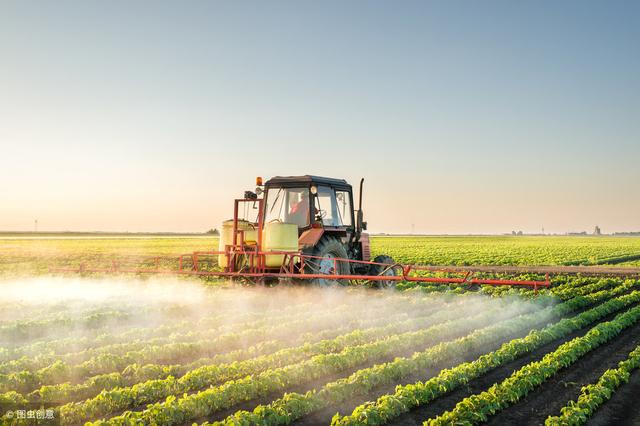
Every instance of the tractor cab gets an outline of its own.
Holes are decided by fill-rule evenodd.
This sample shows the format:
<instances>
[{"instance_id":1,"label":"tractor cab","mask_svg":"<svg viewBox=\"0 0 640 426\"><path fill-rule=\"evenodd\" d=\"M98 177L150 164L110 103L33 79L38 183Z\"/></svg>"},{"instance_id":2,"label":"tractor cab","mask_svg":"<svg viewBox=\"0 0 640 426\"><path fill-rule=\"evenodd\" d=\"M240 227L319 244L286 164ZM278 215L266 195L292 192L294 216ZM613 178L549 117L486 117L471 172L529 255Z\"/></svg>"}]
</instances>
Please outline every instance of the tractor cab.
<instances>
[{"instance_id":1,"label":"tractor cab","mask_svg":"<svg viewBox=\"0 0 640 426\"><path fill-rule=\"evenodd\" d=\"M235 273L244 269L267 271L297 271L309 275L338 275L345 277L355 274L362 275L370 272L381 275L370 262L370 246L362 211L362 189L364 178L360 183L359 209L354 210L353 189L345 180L308 175L300 176L273 177L263 184L262 178L258 177L256 191L245 191L244 198L235 200L234 218L223 222L221 236L219 240L219 255L218 264L228 273ZM253 220L248 219L251 210L257 210L257 217ZM244 205L244 215L240 217L240 205ZM321 282L328 281L322 278L315 278Z\"/></svg>"},{"instance_id":2,"label":"tractor cab","mask_svg":"<svg viewBox=\"0 0 640 426\"><path fill-rule=\"evenodd\" d=\"M356 214L354 208L353 191L352 186L343 179L305 175L299 176L274 177L265 182L260 191L263 195L263 221L266 230L275 224L297 225L298 235L298 248L300 252L312 256L370 261L369 236L361 231L367 227L362 220L361 201ZM336 268L346 273L363 265L352 266L345 261ZM359 192L362 194L362 181Z\"/></svg>"},{"instance_id":3,"label":"tractor cab","mask_svg":"<svg viewBox=\"0 0 640 426\"><path fill-rule=\"evenodd\" d=\"M266 182L264 188L264 219L265 223L278 222L296 224L299 230L299 235L312 228L316 229L321 228L327 231L345 234L352 233L355 229L352 188L345 180L306 175L293 177L274 177Z\"/></svg>"}]
</instances>

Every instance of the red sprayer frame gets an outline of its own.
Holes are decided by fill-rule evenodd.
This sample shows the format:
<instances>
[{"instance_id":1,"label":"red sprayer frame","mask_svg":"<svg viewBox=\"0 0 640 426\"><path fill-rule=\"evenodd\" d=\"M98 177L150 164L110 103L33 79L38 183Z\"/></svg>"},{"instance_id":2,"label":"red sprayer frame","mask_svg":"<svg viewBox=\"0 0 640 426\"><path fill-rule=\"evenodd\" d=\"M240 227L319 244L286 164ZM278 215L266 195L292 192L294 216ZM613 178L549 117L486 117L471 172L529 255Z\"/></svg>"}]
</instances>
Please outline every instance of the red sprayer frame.
<instances>
[{"instance_id":1,"label":"red sprayer frame","mask_svg":"<svg viewBox=\"0 0 640 426\"><path fill-rule=\"evenodd\" d=\"M533 287L535 291L540 287L550 287L550 282L548 273L543 281L473 278L474 271L459 271L445 268L435 269L431 266L392 264L386 264L369 261L333 258L334 265L333 272L328 274L309 273L304 266L308 262L319 257L291 251L262 251L263 241L262 231L264 227L264 206L263 199L236 199L234 203L234 219L232 244L226 245L224 251L199 251L176 257L152 257L153 267L123 267L114 261L109 267L95 268L82 264L77 268L51 268L51 272L102 273L118 273L187 275L206 276L225 278L241 278L253 281L261 281L267 279L299 279L303 280L326 279L341 281L375 281L420 282L439 284L449 284L470 285L474 284L498 286L520 286ZM244 244L244 231L238 228L238 215L240 203L258 203L257 244ZM355 266L364 266L379 265L383 267L383 273L393 269L394 275L376 275L338 274L338 262L345 262ZM203 258L216 259L221 255L226 257L228 267L218 270L209 270L201 267ZM266 268L266 259L267 255L283 255L283 261L279 268ZM165 259L177 260L177 268L160 268L160 262ZM439 277L419 275L434 272L464 275L456 277ZM205 265L211 265L210 261ZM351 270L364 268L352 268Z\"/></svg>"}]
</instances>

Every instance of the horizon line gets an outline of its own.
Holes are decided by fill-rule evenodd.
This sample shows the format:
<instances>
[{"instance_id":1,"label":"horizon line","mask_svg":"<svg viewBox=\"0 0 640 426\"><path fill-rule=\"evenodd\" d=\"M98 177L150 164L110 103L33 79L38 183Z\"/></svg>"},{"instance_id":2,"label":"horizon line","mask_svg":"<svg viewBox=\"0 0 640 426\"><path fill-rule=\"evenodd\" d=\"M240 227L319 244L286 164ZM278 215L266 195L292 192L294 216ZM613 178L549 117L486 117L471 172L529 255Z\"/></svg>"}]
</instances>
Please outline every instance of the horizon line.
<instances>
[{"instance_id":1,"label":"horizon line","mask_svg":"<svg viewBox=\"0 0 640 426\"><path fill-rule=\"evenodd\" d=\"M405 236L409 237L413 236L417 237L460 236L511 236L515 237L530 236L575 236L590 237L613 236L640 236L640 231L628 231L608 233L603 233L599 235L585 232L573 232L569 231L564 233L530 233L514 234L510 232L496 233L399 233L377 232L369 233L369 235L376 236ZM32 230L16 231L8 231L0 230L0 235L101 235L108 235L112 236L125 235L168 236L217 236L207 232L189 232L167 231L68 231L36 231Z\"/></svg>"}]
</instances>

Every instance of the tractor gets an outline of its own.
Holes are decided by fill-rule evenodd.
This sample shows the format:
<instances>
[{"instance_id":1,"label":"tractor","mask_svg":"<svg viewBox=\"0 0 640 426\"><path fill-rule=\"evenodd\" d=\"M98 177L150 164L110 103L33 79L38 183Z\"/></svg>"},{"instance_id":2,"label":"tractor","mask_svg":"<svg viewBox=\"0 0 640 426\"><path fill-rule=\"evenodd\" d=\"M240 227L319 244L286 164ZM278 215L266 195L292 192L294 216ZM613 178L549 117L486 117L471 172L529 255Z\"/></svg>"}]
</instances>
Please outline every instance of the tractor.
<instances>
[{"instance_id":1,"label":"tractor","mask_svg":"<svg viewBox=\"0 0 640 426\"><path fill-rule=\"evenodd\" d=\"M362 199L364 178L360 180L358 199L358 209L354 210L354 198L352 186L343 179L306 175L302 176L276 176L263 183L260 177L256 178L257 190L245 192L243 201L251 205L258 213L254 220L246 220L252 209L246 209L248 213L244 219L238 219L238 203L234 213L234 219L223 223L223 231L218 249L227 253L242 252L244 256L237 256L235 262L220 254L220 264L230 272L241 272L252 268L246 254L252 250L270 252L284 250L293 253L285 258L296 264L291 266L299 273L315 275L358 276L395 276L397 267L391 256L380 255L371 260L369 235L365 232L368 224L363 220ZM262 263L265 270L282 270L285 254L278 255L266 255L266 262ZM326 285L344 282L344 279L327 278L313 278L316 284ZM377 287L392 287L396 281L379 279L373 282ZM271 241L280 239L281 234L289 241L270 245ZM294 252L299 252L301 256L295 256Z\"/></svg>"}]
</instances>

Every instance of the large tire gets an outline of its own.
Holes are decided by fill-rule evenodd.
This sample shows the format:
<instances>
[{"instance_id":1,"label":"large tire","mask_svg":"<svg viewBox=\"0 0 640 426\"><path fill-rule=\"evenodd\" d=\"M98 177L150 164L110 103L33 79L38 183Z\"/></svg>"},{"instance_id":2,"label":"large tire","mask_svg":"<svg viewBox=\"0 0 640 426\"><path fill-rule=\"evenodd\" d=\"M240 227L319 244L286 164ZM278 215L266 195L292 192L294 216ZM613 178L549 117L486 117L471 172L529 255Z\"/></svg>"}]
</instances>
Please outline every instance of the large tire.
<instances>
[{"instance_id":1,"label":"large tire","mask_svg":"<svg viewBox=\"0 0 640 426\"><path fill-rule=\"evenodd\" d=\"M369 275L374 276L382 275L383 276L396 276L396 268L391 266L387 267L382 265L371 264L369 270ZM396 281L392 280L377 280L372 282L372 286L378 288L387 289L391 289L395 288ZM389 265L395 265L395 261L389 256L385 255L379 255L373 259L373 262Z\"/></svg>"},{"instance_id":2,"label":"large tire","mask_svg":"<svg viewBox=\"0 0 640 426\"><path fill-rule=\"evenodd\" d=\"M329 275L334 274L347 275L351 273L351 268L349 262L337 262L335 272L333 258L348 259L348 254L343 244L336 238L328 236L323 236L318 243L313 249L310 254L323 259L308 259L306 267L306 273L321 274L325 274ZM347 283L347 280L324 279L315 279L311 281L317 285L325 287L330 286L343 285Z\"/></svg>"}]
</instances>

